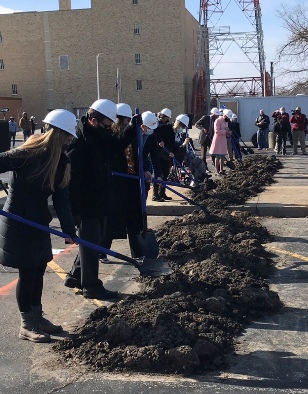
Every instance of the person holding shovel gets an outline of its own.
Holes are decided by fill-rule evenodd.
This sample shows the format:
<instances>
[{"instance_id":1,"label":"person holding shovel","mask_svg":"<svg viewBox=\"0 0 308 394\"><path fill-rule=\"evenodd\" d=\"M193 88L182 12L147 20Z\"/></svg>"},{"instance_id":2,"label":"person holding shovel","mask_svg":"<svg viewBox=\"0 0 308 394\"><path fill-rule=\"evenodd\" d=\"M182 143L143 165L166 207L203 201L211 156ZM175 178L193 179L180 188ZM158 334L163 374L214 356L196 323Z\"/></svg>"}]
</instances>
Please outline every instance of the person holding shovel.
<instances>
[{"instance_id":1,"label":"person holding shovel","mask_svg":"<svg viewBox=\"0 0 308 394\"><path fill-rule=\"evenodd\" d=\"M81 120L81 125L77 132L78 137L67 152L71 162L71 180L69 190L72 211L76 224L79 228L79 237L96 245L101 245L103 228L106 222L110 208L110 194L111 170L110 156L121 154L134 138L136 134L136 127L130 127L126 129L124 134L114 135L111 128L116 121L117 111L116 104L107 99L99 99L92 104L86 114ZM118 292L109 290L104 287L102 281L98 278L99 270L99 252L79 244L79 252L74 262L71 270L64 281L64 285L71 288L80 288L85 298L105 300L118 298ZM133 122L138 121L133 117Z\"/></svg>"},{"instance_id":2,"label":"person holding shovel","mask_svg":"<svg viewBox=\"0 0 308 394\"><path fill-rule=\"evenodd\" d=\"M66 243L74 243L75 233L75 228L68 198L68 186L70 178L69 160L65 152L66 149L75 136L76 118L72 113L63 109L58 109L50 112L43 121L49 129L45 134L31 136L26 142L17 148L0 154L0 173L10 171L8 196L4 206L3 211L20 216L42 225L48 226L52 218L48 208L48 197L52 196L54 206L64 233L69 234L71 238L66 239ZM47 342L51 341L50 334L62 332L62 327L53 324L43 316L41 301L43 286L43 276L48 263L53 257L50 237L49 233L19 222L5 216L0 216L0 261L2 265L19 269L19 276L16 289L16 296L21 319L19 338L35 342Z\"/></svg>"}]
</instances>

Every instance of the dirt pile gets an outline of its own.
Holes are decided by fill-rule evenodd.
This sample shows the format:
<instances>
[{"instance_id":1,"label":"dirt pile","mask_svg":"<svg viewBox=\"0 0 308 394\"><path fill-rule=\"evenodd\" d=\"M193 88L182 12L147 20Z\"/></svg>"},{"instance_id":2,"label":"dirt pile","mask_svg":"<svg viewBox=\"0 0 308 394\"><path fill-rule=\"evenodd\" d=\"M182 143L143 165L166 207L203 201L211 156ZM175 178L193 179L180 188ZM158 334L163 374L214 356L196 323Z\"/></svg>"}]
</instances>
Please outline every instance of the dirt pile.
<instances>
[{"instance_id":1,"label":"dirt pile","mask_svg":"<svg viewBox=\"0 0 308 394\"><path fill-rule=\"evenodd\" d=\"M156 232L162 257L170 262L175 271L171 275L154 278L142 278L145 291L116 303L108 309L104 307L94 311L84 323L78 327L70 339L66 339L53 346L54 350L61 354L60 360L68 364L88 366L91 370L119 372L128 371L189 374L205 372L224 366L224 355L233 350L233 341L252 319L277 309L281 305L278 295L270 290L265 279L273 268L271 258L261 245L271 237L264 228L246 212L233 211L226 208L231 204L242 203L249 197L258 193L267 185L273 182L273 174L281 167L281 163L273 157L249 156L241 164L237 164L237 169L218 181L215 189L211 183L201 192L193 197L200 203L205 204L211 210L211 217L206 219L204 212L196 210L192 214L167 222Z\"/></svg>"}]
</instances>

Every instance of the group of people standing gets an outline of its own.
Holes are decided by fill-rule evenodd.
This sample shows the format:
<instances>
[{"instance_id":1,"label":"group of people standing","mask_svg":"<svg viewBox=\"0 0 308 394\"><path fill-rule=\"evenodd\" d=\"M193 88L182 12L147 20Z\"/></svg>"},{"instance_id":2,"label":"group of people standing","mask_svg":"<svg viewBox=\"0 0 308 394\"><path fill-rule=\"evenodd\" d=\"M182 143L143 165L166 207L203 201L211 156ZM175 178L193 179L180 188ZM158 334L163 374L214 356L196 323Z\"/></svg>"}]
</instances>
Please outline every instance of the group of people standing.
<instances>
[{"instance_id":1,"label":"group of people standing","mask_svg":"<svg viewBox=\"0 0 308 394\"><path fill-rule=\"evenodd\" d=\"M210 110L210 115L205 115L196 122L196 127L200 129L200 133L199 142L201 146L201 156L208 170L206 155L207 149L209 149L209 153L212 157L213 163L215 167L215 174L219 176L225 175L224 166L225 161L233 161L234 157L238 160L242 159L239 142L241 135L240 130L240 126L237 120L237 115L233 113L230 109L223 109L219 110L216 106Z\"/></svg>"},{"instance_id":2,"label":"group of people standing","mask_svg":"<svg viewBox=\"0 0 308 394\"><path fill-rule=\"evenodd\" d=\"M292 154L295 155L298 153L298 141L300 143L302 154L305 155L306 153L305 141L306 137L306 130L308 125L308 121L306 115L302 113L300 107L296 107L296 109L291 111L291 118L285 110L285 107L280 107L279 110L275 110L272 114L272 118L274 118L274 124L273 131L275 135L276 142L274 150L279 154L286 155L286 143L288 138L293 148ZM259 116L256 118L255 125L258 127L257 136L258 151L263 149L267 150L269 146L268 140L270 120L269 116L265 114L261 108Z\"/></svg>"},{"instance_id":3,"label":"group of people standing","mask_svg":"<svg viewBox=\"0 0 308 394\"><path fill-rule=\"evenodd\" d=\"M29 120L27 113L23 112L18 125L15 120L14 116L10 116L9 121L10 142L10 146L15 149L16 138L16 134L18 131L18 127L22 128L24 142L32 135L36 132L35 131L37 123L35 123L35 117L31 116Z\"/></svg>"},{"instance_id":4,"label":"group of people standing","mask_svg":"<svg viewBox=\"0 0 308 394\"><path fill-rule=\"evenodd\" d=\"M158 115L149 111L134 115L130 106L124 103L116 104L106 99L99 99L92 104L77 126L76 116L63 108L49 112L43 121L45 125L45 133L27 136L24 143L18 147L0 154L0 173L10 171L8 196L3 209L9 216L0 215L0 264L18 269L19 275L16 290L16 297L21 319L19 338L37 342L47 342L51 340L50 335L62 331L62 327L54 324L44 317L42 306L43 277L48 262L52 260L51 236L40 229L14 220L12 214L47 227L52 219L48 207L48 197L52 196L53 204L63 232L69 236L65 241L72 244L76 238L76 228L81 239L110 249L113 239L128 237L132 257L142 257L142 251L136 239L143 228L140 186L139 179L124 177L128 175L139 175L139 155L141 155L147 195L153 175L159 180L166 178L171 158L188 143L189 138L175 139L178 132L189 127L189 117L185 114L178 115L173 127L170 123L171 111L165 107ZM118 297L118 292L106 289L99 277L99 261L108 262L107 256L80 244L78 254L63 284L68 287L79 287L84 297L105 300ZM168 200L164 188L158 188L157 196ZM142 138L141 152L138 143L138 132ZM23 126L26 122L27 116L23 114ZM124 176L113 176L117 172Z\"/></svg>"}]
</instances>

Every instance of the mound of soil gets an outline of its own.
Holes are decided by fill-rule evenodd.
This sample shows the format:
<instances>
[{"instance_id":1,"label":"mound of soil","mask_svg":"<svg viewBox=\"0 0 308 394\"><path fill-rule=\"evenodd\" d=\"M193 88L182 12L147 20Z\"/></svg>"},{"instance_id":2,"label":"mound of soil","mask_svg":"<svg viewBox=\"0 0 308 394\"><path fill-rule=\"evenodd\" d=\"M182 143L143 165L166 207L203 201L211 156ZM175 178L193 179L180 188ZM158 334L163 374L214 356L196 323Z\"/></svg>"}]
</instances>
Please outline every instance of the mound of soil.
<instances>
[{"instance_id":1,"label":"mound of soil","mask_svg":"<svg viewBox=\"0 0 308 394\"><path fill-rule=\"evenodd\" d=\"M273 268L272 260L262 246L271 236L248 212L229 210L228 206L242 203L248 198L262 191L265 186L272 183L274 173L283 166L274 157L250 156L236 165L237 169L215 182L209 180L200 193L191 196L197 203L206 205L211 213L209 218L200 210L167 222L156 233L160 246L161 256L171 264L174 270L172 274L155 278L141 278L145 291L110 306L97 309L76 330L71 337L54 345L53 349L60 354L60 359L67 365L83 365L94 371L120 372L131 371L190 375L224 367L225 354L232 351L234 338L239 335L252 319L276 310L281 306L278 295L270 290L265 280Z\"/></svg>"}]
</instances>

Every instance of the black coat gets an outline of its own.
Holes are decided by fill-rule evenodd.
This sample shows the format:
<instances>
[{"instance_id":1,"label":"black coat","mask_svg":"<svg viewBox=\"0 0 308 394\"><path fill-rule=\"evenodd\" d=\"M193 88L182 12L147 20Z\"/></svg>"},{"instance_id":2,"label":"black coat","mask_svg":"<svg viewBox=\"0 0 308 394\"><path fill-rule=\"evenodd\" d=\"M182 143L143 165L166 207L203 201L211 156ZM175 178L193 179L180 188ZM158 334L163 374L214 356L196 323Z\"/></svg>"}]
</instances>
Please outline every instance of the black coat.
<instances>
[{"instance_id":1,"label":"black coat","mask_svg":"<svg viewBox=\"0 0 308 394\"><path fill-rule=\"evenodd\" d=\"M124 150L129 144L135 135L135 131L133 127L126 128L124 133L119 136L112 135L110 130L93 127L86 121L77 132L78 138L72 143L68 153L71 163L71 180L69 190L72 212L75 217L86 218L96 218L108 215L110 207L110 190L111 174L112 170L110 160L111 155L123 155Z\"/></svg>"},{"instance_id":2,"label":"black coat","mask_svg":"<svg viewBox=\"0 0 308 394\"><path fill-rule=\"evenodd\" d=\"M55 192L51 192L49 188L42 186L43 182L43 176L39 176L35 179L31 179L30 175L42 165L43 156L29 158L27 159L8 156L7 153L0 153L0 173L10 171L9 178L9 192L3 210L40 224L48 226L52 219L48 206L48 197L52 195L53 203L63 232L72 236L76 235L70 208L68 194L68 190L64 188L55 187ZM0 263L14 268L22 268L29 267L29 269L45 264L52 260L52 250L50 238L50 234L27 225L2 216L0 216ZM55 185L59 185L62 180L65 168L69 161L66 155L63 154L60 159L55 181Z\"/></svg>"},{"instance_id":3,"label":"black coat","mask_svg":"<svg viewBox=\"0 0 308 394\"><path fill-rule=\"evenodd\" d=\"M173 128L171 124L167 124L160 121L158 126L155 130L154 132L157 136L158 144L162 141L164 142L164 145L170 153L175 151L175 134L173 130ZM170 160L169 155L164 149L159 146L158 147L159 158L166 160Z\"/></svg>"}]
</instances>

